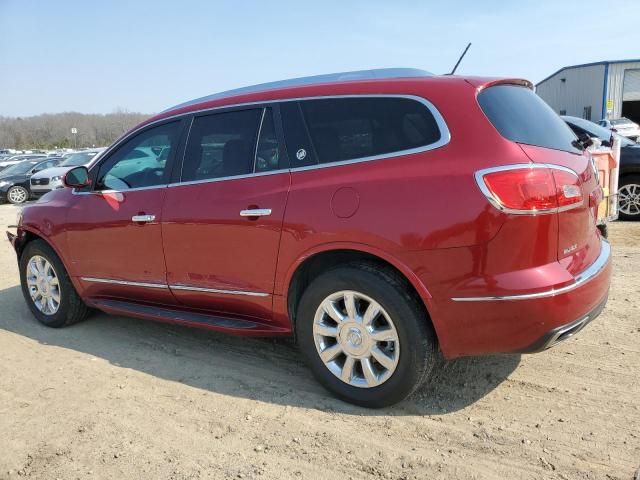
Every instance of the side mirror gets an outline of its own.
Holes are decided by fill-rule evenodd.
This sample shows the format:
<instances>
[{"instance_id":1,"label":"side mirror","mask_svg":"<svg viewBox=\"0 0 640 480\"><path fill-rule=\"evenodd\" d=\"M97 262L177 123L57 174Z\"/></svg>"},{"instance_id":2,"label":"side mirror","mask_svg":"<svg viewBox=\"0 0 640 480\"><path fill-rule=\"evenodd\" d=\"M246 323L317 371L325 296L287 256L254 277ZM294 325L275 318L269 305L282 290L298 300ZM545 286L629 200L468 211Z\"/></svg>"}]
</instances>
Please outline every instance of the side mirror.
<instances>
[{"instance_id":1,"label":"side mirror","mask_svg":"<svg viewBox=\"0 0 640 480\"><path fill-rule=\"evenodd\" d=\"M82 188L87 186L91 184L88 171L86 167L82 166L78 166L68 171L64 176L63 182L66 187L75 188Z\"/></svg>"}]
</instances>

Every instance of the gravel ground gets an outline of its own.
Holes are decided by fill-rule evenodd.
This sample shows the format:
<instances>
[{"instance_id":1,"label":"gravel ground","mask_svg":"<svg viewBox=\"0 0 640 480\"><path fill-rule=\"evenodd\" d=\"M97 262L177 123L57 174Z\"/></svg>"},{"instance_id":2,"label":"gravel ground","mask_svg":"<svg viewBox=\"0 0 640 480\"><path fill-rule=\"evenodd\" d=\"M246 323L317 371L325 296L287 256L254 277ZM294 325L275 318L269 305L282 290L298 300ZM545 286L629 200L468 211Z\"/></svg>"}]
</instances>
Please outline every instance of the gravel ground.
<instances>
[{"instance_id":1,"label":"gravel ground","mask_svg":"<svg viewBox=\"0 0 640 480\"><path fill-rule=\"evenodd\" d=\"M543 354L464 359L448 363L436 382L396 407L371 412L333 399L316 383L291 342L240 338L99 313L83 323L63 330L46 329L34 320L22 298L14 255L8 242L0 241L0 479L22 478L63 479L107 478L156 479L372 479L524 478L529 479L632 479L640 464L640 223L618 223L611 225L615 272L609 303L602 316L574 338ZM0 205L0 227L14 222L16 207Z\"/></svg>"}]
</instances>

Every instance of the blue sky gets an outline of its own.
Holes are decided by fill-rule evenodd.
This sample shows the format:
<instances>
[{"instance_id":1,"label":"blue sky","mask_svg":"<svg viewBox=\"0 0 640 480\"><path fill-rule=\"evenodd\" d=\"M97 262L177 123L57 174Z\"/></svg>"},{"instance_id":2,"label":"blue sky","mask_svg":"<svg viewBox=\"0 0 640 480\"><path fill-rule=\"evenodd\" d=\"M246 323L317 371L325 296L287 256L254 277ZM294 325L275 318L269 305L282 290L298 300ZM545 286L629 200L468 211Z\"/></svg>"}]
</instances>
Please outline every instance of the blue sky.
<instances>
[{"instance_id":1,"label":"blue sky","mask_svg":"<svg viewBox=\"0 0 640 480\"><path fill-rule=\"evenodd\" d=\"M381 67L417 67L441 74L450 70L468 41L474 43L457 73L524 77L536 82L563 66L601 60L640 57L640 31L638 27L637 0L597 1L435 1L307 1L103 0L0 0L0 116L26 116L47 112L78 111L88 113L108 113L118 108L153 113L185 100L236 87L299 76Z\"/></svg>"}]
</instances>

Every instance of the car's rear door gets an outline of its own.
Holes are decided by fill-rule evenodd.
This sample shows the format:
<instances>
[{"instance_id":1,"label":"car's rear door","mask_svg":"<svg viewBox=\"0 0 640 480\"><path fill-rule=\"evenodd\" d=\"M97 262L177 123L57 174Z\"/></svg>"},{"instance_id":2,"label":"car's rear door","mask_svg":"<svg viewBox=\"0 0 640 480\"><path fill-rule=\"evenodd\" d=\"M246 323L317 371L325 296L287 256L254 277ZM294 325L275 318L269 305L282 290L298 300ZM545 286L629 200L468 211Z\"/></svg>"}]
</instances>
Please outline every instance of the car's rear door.
<instances>
[{"instance_id":1,"label":"car's rear door","mask_svg":"<svg viewBox=\"0 0 640 480\"><path fill-rule=\"evenodd\" d=\"M176 303L166 284L166 269L163 251L161 225L162 208L184 124L181 119L154 125L144 129L107 154L90 172L95 185L85 191L77 192L69 209L67 225L67 239L73 262L89 297L111 297L167 304ZM164 159L147 157L141 158L139 149L146 147L169 149L172 153Z\"/></svg>"},{"instance_id":2,"label":"car's rear door","mask_svg":"<svg viewBox=\"0 0 640 480\"><path fill-rule=\"evenodd\" d=\"M167 269L167 282L178 301L187 306L238 316L266 319L271 318L275 271L284 214L290 182L290 178L275 117L277 106L253 105L246 107L217 110L196 115L191 126L181 171L167 191L162 223L162 232Z\"/></svg>"}]
</instances>

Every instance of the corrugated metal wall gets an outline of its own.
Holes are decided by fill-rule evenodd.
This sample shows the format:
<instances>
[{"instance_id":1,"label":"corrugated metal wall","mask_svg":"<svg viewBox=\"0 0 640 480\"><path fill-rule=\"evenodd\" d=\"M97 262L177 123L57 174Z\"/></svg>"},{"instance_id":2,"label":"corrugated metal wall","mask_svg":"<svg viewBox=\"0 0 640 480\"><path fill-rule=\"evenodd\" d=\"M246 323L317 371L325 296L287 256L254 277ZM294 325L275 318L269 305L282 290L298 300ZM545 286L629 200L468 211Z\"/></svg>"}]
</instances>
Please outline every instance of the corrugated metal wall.
<instances>
[{"instance_id":1,"label":"corrugated metal wall","mask_svg":"<svg viewBox=\"0 0 640 480\"><path fill-rule=\"evenodd\" d=\"M635 70L640 69L640 62L626 62L622 63L613 63L608 66L608 77L607 98L613 102L613 111L609 116L612 118L617 118L622 116L622 106L624 85L625 71L628 70Z\"/></svg>"},{"instance_id":2,"label":"corrugated metal wall","mask_svg":"<svg viewBox=\"0 0 640 480\"><path fill-rule=\"evenodd\" d=\"M566 69L557 73L537 86L536 93L542 98L558 113L565 111L567 115L583 117L585 107L591 107L591 120L596 122L602 118L603 92L605 73L605 66L601 64Z\"/></svg>"}]
</instances>

